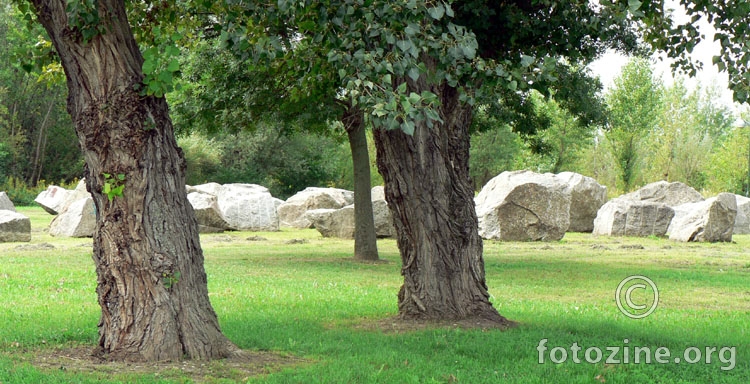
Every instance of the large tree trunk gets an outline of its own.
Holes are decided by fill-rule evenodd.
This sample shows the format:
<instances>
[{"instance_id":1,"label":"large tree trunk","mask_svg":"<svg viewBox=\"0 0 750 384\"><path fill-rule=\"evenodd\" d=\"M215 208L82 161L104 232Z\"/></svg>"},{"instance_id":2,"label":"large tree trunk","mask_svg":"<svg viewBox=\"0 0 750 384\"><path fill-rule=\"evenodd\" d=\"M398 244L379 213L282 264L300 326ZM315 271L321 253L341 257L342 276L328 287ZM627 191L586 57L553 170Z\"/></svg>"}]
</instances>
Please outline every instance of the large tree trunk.
<instances>
[{"instance_id":1,"label":"large tree trunk","mask_svg":"<svg viewBox=\"0 0 750 384\"><path fill-rule=\"evenodd\" d=\"M143 78L141 68L143 60L128 24L123 0L98 0L101 33L88 42L83 42L79 31L69 27L65 0L32 0L39 18L51 37L65 69L69 92L68 105L85 158L87 187L95 202L97 213L97 225L94 237L94 259L98 280L97 293L102 312L99 327L99 353L111 359L156 361L181 358L206 359L225 357L237 351L236 347L222 335L215 312L210 305L197 225L185 192L184 159L176 144L165 98L142 96L139 92ZM117 175L124 175L124 188L120 197L102 194L105 183L117 187ZM116 180L104 178L106 173Z\"/></svg>"},{"instance_id":2,"label":"large tree trunk","mask_svg":"<svg viewBox=\"0 0 750 384\"><path fill-rule=\"evenodd\" d=\"M478 233L478 223L473 199L474 193L469 173L469 127L472 116L470 107L460 103L457 90L446 85L428 88L440 97L442 104L440 113L444 123L436 122L431 129L424 124L418 124L412 137L399 130L388 131L379 129L375 131L378 168L384 179L386 198L393 215L402 262L404 281L398 296L399 317L403 319L430 320L475 320L488 321L501 325L510 324L490 303L482 256L482 240ZM409 83L410 90L419 94L429 86L422 83Z\"/></svg>"},{"instance_id":3,"label":"large tree trunk","mask_svg":"<svg viewBox=\"0 0 750 384\"><path fill-rule=\"evenodd\" d=\"M371 179L369 157L365 127L363 121L363 113L359 108L353 107L347 109L342 119L348 138L351 150L353 163L353 171L355 227L355 246L354 259L368 261L375 261L379 259L377 247L377 241L371 197Z\"/></svg>"}]
</instances>

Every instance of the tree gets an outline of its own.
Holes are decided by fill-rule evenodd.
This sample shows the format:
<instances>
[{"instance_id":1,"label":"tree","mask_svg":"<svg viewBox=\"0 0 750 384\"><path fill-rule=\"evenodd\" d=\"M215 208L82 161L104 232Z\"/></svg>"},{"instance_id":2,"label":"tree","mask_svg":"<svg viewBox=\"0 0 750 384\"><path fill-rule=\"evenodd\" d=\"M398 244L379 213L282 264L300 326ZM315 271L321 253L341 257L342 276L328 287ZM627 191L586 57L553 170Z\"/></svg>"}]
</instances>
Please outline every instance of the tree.
<instances>
[{"instance_id":1,"label":"tree","mask_svg":"<svg viewBox=\"0 0 750 384\"><path fill-rule=\"evenodd\" d=\"M325 73L326 64L324 58L309 55L309 49L302 43L294 44L290 41L284 41L286 49L281 57L264 60L259 59L250 63L244 59L248 52L228 42L219 47L215 38L211 38L205 43L200 45L186 67L191 73L187 74L188 89L178 96L177 110L185 117L180 125L187 128L218 131L223 127L254 129L258 121L267 120L281 121L286 128L286 134L297 134L301 131L337 135L330 127L335 122L339 122L347 136L350 145L354 194L355 228L354 259L370 261L378 260L377 243L371 200L370 165L364 117L363 113L358 107L336 100L337 86L329 77L323 77L308 87L297 87L299 77L308 76L311 69L310 62L319 61L311 67Z\"/></svg>"},{"instance_id":2,"label":"tree","mask_svg":"<svg viewBox=\"0 0 750 384\"><path fill-rule=\"evenodd\" d=\"M660 83L653 78L653 74L649 63L644 59L634 58L624 67L621 75L615 79L615 86L606 96L609 112L610 126L606 136L609 142L619 169L619 188L625 192L630 191L641 175L641 171L643 152L643 138L655 128L658 119L662 101L662 88Z\"/></svg>"},{"instance_id":3,"label":"tree","mask_svg":"<svg viewBox=\"0 0 750 384\"><path fill-rule=\"evenodd\" d=\"M224 13L237 15L222 33L230 44L252 46L267 56L282 56L286 51L280 42L290 37L304 47L311 47L310 56L324 55L329 75L337 75L340 89L337 96L351 105L361 108L375 128L378 168L386 183L386 197L393 214L403 266L404 283L399 294L399 315L406 319L482 319L501 324L507 323L490 304L484 277L481 240L478 235L468 163L472 105L482 83L493 82L511 91L554 83L556 69L588 60L607 46L627 47L636 41L627 16L627 6L619 4L597 9L587 3L463 1L451 5L441 2L415 0L403 3L352 0L310 1L298 2L234 4ZM310 64L311 73L298 80L301 87L314 84L320 71ZM250 44L245 36L251 31L260 37ZM560 25L566 26L566 33L560 34Z\"/></svg>"},{"instance_id":4,"label":"tree","mask_svg":"<svg viewBox=\"0 0 750 384\"><path fill-rule=\"evenodd\" d=\"M97 275L97 293L102 312L99 328L99 353L112 359L155 361L180 358L209 359L227 356L239 350L222 335L215 312L210 305L197 225L184 188L184 159L176 144L165 98L146 94L142 68L144 61L129 25L124 1L112 0L88 1L32 0L33 11L51 38L66 74L69 94L68 106L86 162L86 185L97 207L97 224L94 236L94 259Z\"/></svg>"},{"instance_id":5,"label":"tree","mask_svg":"<svg viewBox=\"0 0 750 384\"><path fill-rule=\"evenodd\" d=\"M0 124L0 141L8 154L8 161L2 172L21 185L36 186L40 179L68 182L81 176L82 157L75 138L73 125L65 109L64 75L59 63L54 61L55 56L51 44L42 37L45 33L40 24L27 28L18 10L4 4L0 9L0 81L10 92L3 92L0 102L3 106L3 120ZM54 144L55 151L48 150Z\"/></svg>"},{"instance_id":6,"label":"tree","mask_svg":"<svg viewBox=\"0 0 750 384\"><path fill-rule=\"evenodd\" d=\"M663 107L659 114L659 118L654 129L647 137L650 150L648 154L649 172L646 172L650 180L663 179L669 181L681 181L697 189L701 189L707 186L708 176L706 170L711 155L728 134L733 120L732 115L728 108L720 105L715 101L719 90L699 87L690 93L684 85L684 79L678 77L674 85L665 89Z\"/></svg>"}]
</instances>

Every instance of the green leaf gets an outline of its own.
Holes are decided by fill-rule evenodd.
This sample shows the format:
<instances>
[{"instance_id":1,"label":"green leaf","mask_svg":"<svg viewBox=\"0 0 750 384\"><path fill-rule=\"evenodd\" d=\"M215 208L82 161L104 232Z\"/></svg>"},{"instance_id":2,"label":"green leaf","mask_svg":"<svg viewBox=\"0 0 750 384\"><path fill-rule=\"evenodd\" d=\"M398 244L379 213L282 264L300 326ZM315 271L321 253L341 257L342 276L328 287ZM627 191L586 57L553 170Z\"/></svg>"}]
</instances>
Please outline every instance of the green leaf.
<instances>
[{"instance_id":1,"label":"green leaf","mask_svg":"<svg viewBox=\"0 0 750 384\"><path fill-rule=\"evenodd\" d=\"M413 23L412 23L408 25L407 26L404 30L404 31L407 36L411 36L416 35L419 31L420 29L418 25Z\"/></svg>"},{"instance_id":2,"label":"green leaf","mask_svg":"<svg viewBox=\"0 0 750 384\"><path fill-rule=\"evenodd\" d=\"M401 106L404 113L408 115L412 109L412 105L408 99L403 99L401 102Z\"/></svg>"},{"instance_id":3,"label":"green leaf","mask_svg":"<svg viewBox=\"0 0 750 384\"><path fill-rule=\"evenodd\" d=\"M443 5L442 4L438 4L437 6L428 9L428 13L432 18L436 20L440 20L445 14L445 9Z\"/></svg>"},{"instance_id":4,"label":"green leaf","mask_svg":"<svg viewBox=\"0 0 750 384\"><path fill-rule=\"evenodd\" d=\"M144 73L145 74L152 74L155 68L155 62L152 60L147 60L143 62L142 70Z\"/></svg>"},{"instance_id":5,"label":"green leaf","mask_svg":"<svg viewBox=\"0 0 750 384\"><path fill-rule=\"evenodd\" d=\"M465 45L461 47L463 54L466 58L471 60L475 57L476 53L476 48L472 46L466 45Z\"/></svg>"},{"instance_id":6,"label":"green leaf","mask_svg":"<svg viewBox=\"0 0 750 384\"><path fill-rule=\"evenodd\" d=\"M342 68L341 70L340 68L338 72L340 79L342 79L346 78L347 74L347 72L346 70Z\"/></svg>"},{"instance_id":7,"label":"green leaf","mask_svg":"<svg viewBox=\"0 0 750 384\"><path fill-rule=\"evenodd\" d=\"M404 82L397 87L397 92L401 94L407 93L406 92L407 86L408 85Z\"/></svg>"},{"instance_id":8,"label":"green leaf","mask_svg":"<svg viewBox=\"0 0 750 384\"><path fill-rule=\"evenodd\" d=\"M446 14L447 16L452 18L455 16L454 12L449 4L445 4L445 8Z\"/></svg>"},{"instance_id":9,"label":"green leaf","mask_svg":"<svg viewBox=\"0 0 750 384\"><path fill-rule=\"evenodd\" d=\"M420 75L420 73L418 69L413 67L409 69L408 74L408 75L412 80L417 81Z\"/></svg>"},{"instance_id":10,"label":"green leaf","mask_svg":"<svg viewBox=\"0 0 750 384\"><path fill-rule=\"evenodd\" d=\"M535 60L534 57L529 56L525 55L522 55L521 60L521 65L524 67L529 67L534 61Z\"/></svg>"},{"instance_id":11,"label":"green leaf","mask_svg":"<svg viewBox=\"0 0 750 384\"><path fill-rule=\"evenodd\" d=\"M396 42L396 46L401 50L405 52L409 50L412 46L412 43L408 40L400 40Z\"/></svg>"},{"instance_id":12,"label":"green leaf","mask_svg":"<svg viewBox=\"0 0 750 384\"><path fill-rule=\"evenodd\" d=\"M401 125L401 128L404 133L410 136L413 136L415 129L415 124L413 121L407 120L408 121L404 121Z\"/></svg>"},{"instance_id":13,"label":"green leaf","mask_svg":"<svg viewBox=\"0 0 750 384\"><path fill-rule=\"evenodd\" d=\"M428 119L435 121L443 122L436 110L432 108L426 108L424 112Z\"/></svg>"},{"instance_id":14,"label":"green leaf","mask_svg":"<svg viewBox=\"0 0 750 384\"><path fill-rule=\"evenodd\" d=\"M636 13L637 10L641 7L642 3L641 1L637 0L628 0L628 6L631 13Z\"/></svg>"},{"instance_id":15,"label":"green leaf","mask_svg":"<svg viewBox=\"0 0 750 384\"><path fill-rule=\"evenodd\" d=\"M180 67L180 64L178 60L176 59L172 59L169 64L167 69L171 72L175 72L179 71Z\"/></svg>"},{"instance_id":16,"label":"green leaf","mask_svg":"<svg viewBox=\"0 0 750 384\"><path fill-rule=\"evenodd\" d=\"M408 99L411 104L415 104L415 105L420 103L422 99L422 97L418 94L414 92L411 92L408 97Z\"/></svg>"}]
</instances>

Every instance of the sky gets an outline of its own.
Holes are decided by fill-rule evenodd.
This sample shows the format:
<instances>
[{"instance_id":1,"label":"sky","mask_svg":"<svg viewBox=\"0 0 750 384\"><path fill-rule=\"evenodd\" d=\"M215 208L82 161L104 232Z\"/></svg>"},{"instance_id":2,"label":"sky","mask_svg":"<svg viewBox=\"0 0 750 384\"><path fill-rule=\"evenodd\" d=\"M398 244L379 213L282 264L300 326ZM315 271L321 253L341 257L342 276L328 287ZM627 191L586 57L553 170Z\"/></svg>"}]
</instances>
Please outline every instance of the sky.
<instances>
[{"instance_id":1,"label":"sky","mask_svg":"<svg viewBox=\"0 0 750 384\"><path fill-rule=\"evenodd\" d=\"M732 94L728 87L728 74L719 72L717 67L712 64L712 57L720 53L720 43L713 40L715 29L705 20L699 20L699 30L706 38L697 45L691 55L693 59L703 62L703 69L697 73L696 78L686 78L685 83L689 89L693 89L699 84L709 85L715 83L723 90L721 102L729 106L736 112L742 109L732 101ZM610 51L589 66L593 73L599 76L604 86L605 91L611 87L615 78L620 75L622 68L629 59L624 55ZM656 54L651 57L655 75L661 77L665 85L670 86L674 83L670 59L659 60L660 55ZM675 11L675 19L679 22L686 22L688 19L684 12ZM676 1L668 0L666 5L675 9L680 6Z\"/></svg>"}]
</instances>

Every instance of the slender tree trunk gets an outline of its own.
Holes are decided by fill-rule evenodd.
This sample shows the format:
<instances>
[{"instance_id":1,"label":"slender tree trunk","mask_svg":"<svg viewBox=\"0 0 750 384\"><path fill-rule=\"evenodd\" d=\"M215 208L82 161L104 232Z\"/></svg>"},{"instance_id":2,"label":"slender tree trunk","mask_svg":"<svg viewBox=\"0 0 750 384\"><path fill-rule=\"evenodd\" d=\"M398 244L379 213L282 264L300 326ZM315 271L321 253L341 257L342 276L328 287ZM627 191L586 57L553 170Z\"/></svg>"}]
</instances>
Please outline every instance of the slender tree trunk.
<instances>
[{"instance_id":1,"label":"slender tree trunk","mask_svg":"<svg viewBox=\"0 0 750 384\"><path fill-rule=\"evenodd\" d=\"M440 114L445 123L436 123L431 128L419 123L413 135L409 136L399 130L375 130L378 168L385 181L385 194L393 215L402 262L403 284L398 295L399 316L404 319L429 320L445 320L480 319L502 325L511 323L500 315L490 303L482 256L483 244L478 232L478 223L473 198L474 194L469 173L469 128L472 116L471 108L460 103L457 90L447 85L429 87L421 83L410 83L410 90L419 93L427 89L438 95L442 102Z\"/></svg>"},{"instance_id":2,"label":"slender tree trunk","mask_svg":"<svg viewBox=\"0 0 750 384\"><path fill-rule=\"evenodd\" d=\"M29 186L36 186L41 175L43 162L44 148L46 144L46 129L52 109L55 103L55 99L53 97L49 102L47 111L43 120L40 126L35 149L34 159L32 165L32 174L29 181Z\"/></svg>"},{"instance_id":3,"label":"slender tree trunk","mask_svg":"<svg viewBox=\"0 0 750 384\"><path fill-rule=\"evenodd\" d=\"M345 111L342 121L347 133L352 155L353 164L355 223L355 246L354 259L368 261L375 261L379 259L377 247L377 241L371 197L371 179L369 157L366 134L363 118L363 112L358 108L349 108Z\"/></svg>"},{"instance_id":4,"label":"slender tree trunk","mask_svg":"<svg viewBox=\"0 0 750 384\"><path fill-rule=\"evenodd\" d=\"M97 4L103 32L88 42L82 42L80 32L69 27L65 0L33 0L39 19L51 37L66 73L69 92L68 105L85 158L87 187L95 202L97 213L97 225L94 236L94 259L98 279L97 293L102 312L99 327L99 353L113 360L156 361L186 358L207 359L226 357L238 349L222 335L215 312L210 305L197 224L186 196L184 175L185 161L176 143L165 99L143 96L138 91L142 85L142 58L129 26L123 0L99 0ZM111 197L102 193L105 182L115 187L119 182L105 178L104 173L125 178L122 196Z\"/></svg>"}]
</instances>

